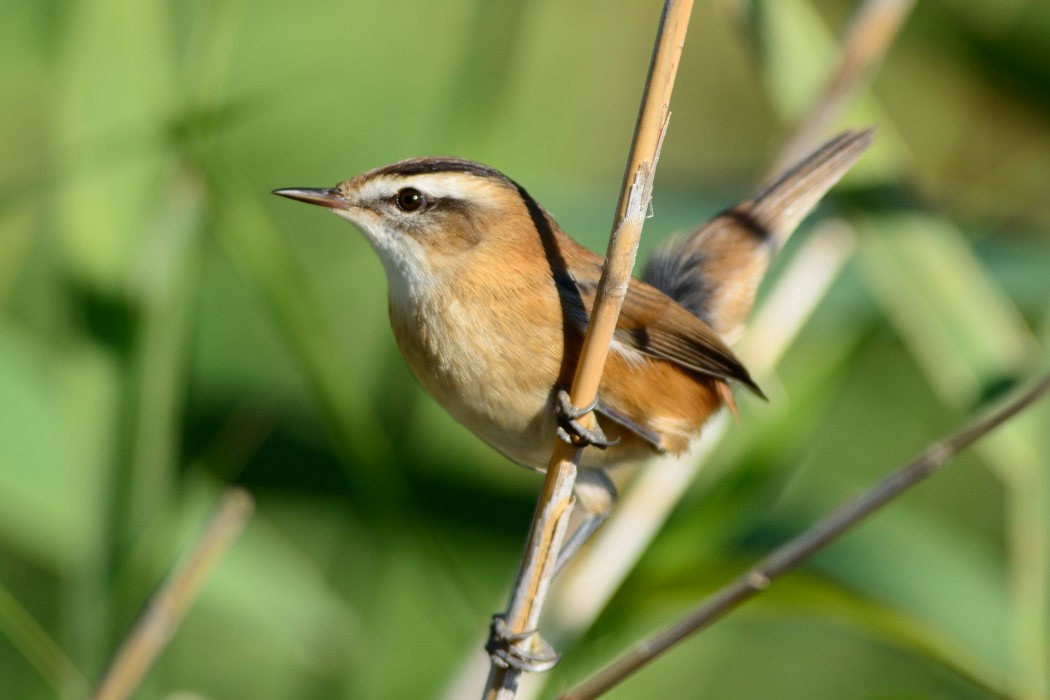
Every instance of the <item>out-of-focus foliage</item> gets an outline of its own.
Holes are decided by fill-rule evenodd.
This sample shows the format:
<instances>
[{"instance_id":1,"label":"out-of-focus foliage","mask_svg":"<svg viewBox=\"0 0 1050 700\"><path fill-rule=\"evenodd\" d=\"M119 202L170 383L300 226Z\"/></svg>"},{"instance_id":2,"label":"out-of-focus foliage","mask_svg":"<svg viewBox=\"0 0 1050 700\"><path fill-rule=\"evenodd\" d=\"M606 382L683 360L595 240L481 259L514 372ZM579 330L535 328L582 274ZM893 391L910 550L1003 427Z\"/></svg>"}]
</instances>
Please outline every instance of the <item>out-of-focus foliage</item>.
<instances>
[{"instance_id":1,"label":"out-of-focus foliage","mask_svg":"<svg viewBox=\"0 0 1050 700\"><path fill-rule=\"evenodd\" d=\"M362 238L337 218L266 194L277 186L325 186L402 157L449 153L487 162L522 182L579 240L603 250L659 13L655 2L267 0L7 0L0 13L0 697L76 698L97 676L147 594L200 524L223 483L240 482L259 497L259 512L220 568L138 696L252 700L429 697L439 695L505 599L541 478L508 462L461 428L420 391L396 351L387 324L383 271ZM1042 364L1050 334L1050 6L1035 0L920 0L873 86L843 123L880 125L880 145L818 213L853 220L861 239L856 259L834 286L779 369L772 406L743 399L743 417L593 631L567 651L552 683L567 683L686 606ZM646 670L612 697L799 698L1046 697L1050 495L1050 411L1044 406L889 509L758 601ZM642 251L744 196L820 88L853 3L842 0L697 1Z\"/></svg>"}]
</instances>

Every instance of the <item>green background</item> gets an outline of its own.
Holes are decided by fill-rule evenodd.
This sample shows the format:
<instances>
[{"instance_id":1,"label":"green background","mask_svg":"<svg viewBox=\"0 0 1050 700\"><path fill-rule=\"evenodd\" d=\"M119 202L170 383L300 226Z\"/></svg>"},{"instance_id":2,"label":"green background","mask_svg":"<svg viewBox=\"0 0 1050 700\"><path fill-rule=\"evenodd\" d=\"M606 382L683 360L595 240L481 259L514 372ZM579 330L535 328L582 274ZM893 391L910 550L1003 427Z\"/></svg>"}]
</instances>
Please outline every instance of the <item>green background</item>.
<instances>
[{"instance_id":1,"label":"green background","mask_svg":"<svg viewBox=\"0 0 1050 700\"><path fill-rule=\"evenodd\" d=\"M491 164L524 185L579 241L603 251L661 8L654 0L363 2L356 0L0 0L0 698L79 698L100 672L148 594L199 530L223 485L241 483L258 498L258 512L211 580L137 697L203 699L439 698L506 599L541 479L483 445L424 395L400 358L388 329L383 270L360 235L337 217L267 194L277 187L328 186L371 168L411 156L453 154ZM779 367L770 406L742 396L742 417L592 630L567 648L547 694L579 678L746 567L757 558L1045 364L1050 326L1050 6L1040 0L920 0L872 85L839 126L880 125L879 144L799 233L785 260L820 219L840 215L855 226L859 248ZM980 452L971 452L753 603L656 663L611 695L616 698L1047 698L1050 549L1050 410L1043 404ZM748 196L772 157L820 91L853 3L844 0L696 1L640 259L661 240Z\"/></svg>"}]
</instances>

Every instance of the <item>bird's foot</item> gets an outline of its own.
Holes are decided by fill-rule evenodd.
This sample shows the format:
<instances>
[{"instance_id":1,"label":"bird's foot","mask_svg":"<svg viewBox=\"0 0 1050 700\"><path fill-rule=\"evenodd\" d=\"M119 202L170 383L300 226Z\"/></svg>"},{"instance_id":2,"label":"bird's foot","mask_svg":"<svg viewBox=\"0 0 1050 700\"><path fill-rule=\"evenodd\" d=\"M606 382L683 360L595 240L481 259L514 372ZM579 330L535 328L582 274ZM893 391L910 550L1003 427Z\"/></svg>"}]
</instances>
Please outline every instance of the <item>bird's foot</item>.
<instances>
[{"instance_id":1,"label":"bird's foot","mask_svg":"<svg viewBox=\"0 0 1050 700\"><path fill-rule=\"evenodd\" d=\"M568 443L579 447L592 446L604 449L619 443L619 438L610 442L596 422L593 429L586 428L578 419L596 408L599 402L598 396L588 406L581 408L574 406L567 391L562 389L558 391L555 411L559 423L557 430L558 437Z\"/></svg>"},{"instance_id":2,"label":"bird's foot","mask_svg":"<svg viewBox=\"0 0 1050 700\"><path fill-rule=\"evenodd\" d=\"M560 655L534 630L518 634L510 631L503 615L494 615L488 640L485 647L494 664L504 668L512 668L524 672L542 672L550 670L559 662Z\"/></svg>"}]
</instances>

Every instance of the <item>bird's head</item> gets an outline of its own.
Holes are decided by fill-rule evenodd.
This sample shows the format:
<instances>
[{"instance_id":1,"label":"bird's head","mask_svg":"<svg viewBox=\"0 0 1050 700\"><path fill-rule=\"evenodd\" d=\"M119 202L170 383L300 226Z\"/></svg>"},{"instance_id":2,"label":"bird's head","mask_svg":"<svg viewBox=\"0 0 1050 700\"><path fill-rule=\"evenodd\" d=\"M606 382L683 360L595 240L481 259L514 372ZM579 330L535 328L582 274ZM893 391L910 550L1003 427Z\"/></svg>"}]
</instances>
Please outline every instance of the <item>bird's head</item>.
<instances>
[{"instance_id":1,"label":"bird's head","mask_svg":"<svg viewBox=\"0 0 1050 700\"><path fill-rule=\"evenodd\" d=\"M433 275L469 260L473 253L495 253L499 245L520 234L518 222L528 228L529 212L523 197L528 197L515 183L494 169L469 161L451 158L417 158L382 167L350 179L332 188L275 189L274 194L325 207L358 227L380 257L393 285L397 277L413 279L423 275Z\"/></svg>"}]
</instances>

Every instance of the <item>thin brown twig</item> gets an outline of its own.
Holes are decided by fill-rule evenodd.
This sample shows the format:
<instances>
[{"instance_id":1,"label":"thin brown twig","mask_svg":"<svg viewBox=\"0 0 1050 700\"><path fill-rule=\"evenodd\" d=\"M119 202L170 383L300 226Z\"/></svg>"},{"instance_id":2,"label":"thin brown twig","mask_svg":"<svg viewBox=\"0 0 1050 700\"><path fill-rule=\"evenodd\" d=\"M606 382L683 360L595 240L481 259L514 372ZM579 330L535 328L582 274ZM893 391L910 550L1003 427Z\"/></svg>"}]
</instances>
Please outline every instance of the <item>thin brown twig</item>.
<instances>
[{"instance_id":1,"label":"thin brown twig","mask_svg":"<svg viewBox=\"0 0 1050 700\"><path fill-rule=\"evenodd\" d=\"M693 4L692 0L667 0L664 7L614 221L605 263L570 391L572 405L587 406L596 398L613 334L631 275L650 196L657 163L669 115L669 103ZM545 644L535 632L572 507L572 493L580 451L578 447L559 442L555 446L534 517L508 611L503 620L507 631L520 639L515 648L526 654L539 652ZM510 700L516 693L520 671L501 663L494 657L483 697L487 700ZM588 427L594 427L594 417L589 414L582 418Z\"/></svg>"},{"instance_id":2,"label":"thin brown twig","mask_svg":"<svg viewBox=\"0 0 1050 700\"><path fill-rule=\"evenodd\" d=\"M950 437L934 443L913 461L893 472L864 493L848 501L815 525L777 549L747 572L715 593L672 625L636 645L624 655L572 689L558 696L558 700L591 700L598 697L680 642L711 624L755 595L767 589L772 581L786 574L847 532L855 525L904 492L937 471L959 452L1036 402L1050 387L1049 373L1027 390L998 410L974 421Z\"/></svg>"},{"instance_id":3,"label":"thin brown twig","mask_svg":"<svg viewBox=\"0 0 1050 700\"><path fill-rule=\"evenodd\" d=\"M254 508L253 499L244 489L233 487L224 493L205 530L196 543L185 563L168 577L154 594L126 637L108 667L93 696L93 700L127 700L135 691L160 654L167 646L210 573L242 531Z\"/></svg>"}]
</instances>

